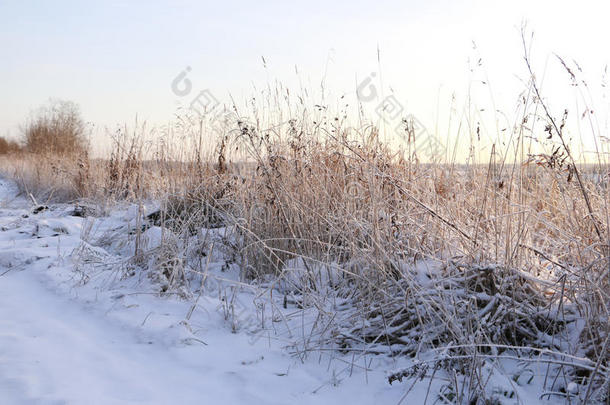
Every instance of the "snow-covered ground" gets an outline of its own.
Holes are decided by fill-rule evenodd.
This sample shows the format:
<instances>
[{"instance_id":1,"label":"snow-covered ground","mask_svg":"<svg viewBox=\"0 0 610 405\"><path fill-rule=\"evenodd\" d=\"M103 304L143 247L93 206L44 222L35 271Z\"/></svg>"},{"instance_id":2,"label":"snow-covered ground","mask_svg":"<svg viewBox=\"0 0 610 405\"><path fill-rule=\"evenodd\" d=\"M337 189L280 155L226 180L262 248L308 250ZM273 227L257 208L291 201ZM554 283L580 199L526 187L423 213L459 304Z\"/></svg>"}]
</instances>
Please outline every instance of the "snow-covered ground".
<instances>
[{"instance_id":1,"label":"snow-covered ground","mask_svg":"<svg viewBox=\"0 0 610 405\"><path fill-rule=\"evenodd\" d=\"M385 371L394 367L387 359L371 357L357 358L328 355L298 356L286 349L281 339L255 338L245 330L232 331L232 324L223 314L224 298L216 292L202 295L189 318L194 300L156 294L148 279L139 275L118 278L116 269L129 258L122 256L128 248L113 240L108 241L105 248L88 243L130 222L130 208L94 220L71 216L74 206L54 205L39 213L33 213L34 203L18 195L16 187L8 181L0 179L0 404L228 404L347 403L351 404L398 403L407 389L401 384L388 385ZM248 306L247 292L240 292L243 305Z\"/></svg>"},{"instance_id":2,"label":"snow-covered ground","mask_svg":"<svg viewBox=\"0 0 610 405\"><path fill-rule=\"evenodd\" d=\"M0 178L0 405L29 404L395 404L451 403L458 375L438 370L427 376L388 384L388 373L413 365L412 360L356 351L342 354L335 350L319 349L310 333L317 322L315 315L265 291L240 282L237 273L212 254L206 255L197 276L205 281L200 288L159 294L160 282L148 268L147 262L134 262L137 206L112 207L85 217L75 216L75 206L64 204L41 206L20 195L14 184ZM564 402L565 394L541 394L547 364L505 359L486 363L480 371L487 393L499 404L524 404ZM143 233L139 241L142 250L152 252L158 247L162 231L152 224ZM209 233L210 241L219 236L220 229Z\"/></svg>"}]
</instances>

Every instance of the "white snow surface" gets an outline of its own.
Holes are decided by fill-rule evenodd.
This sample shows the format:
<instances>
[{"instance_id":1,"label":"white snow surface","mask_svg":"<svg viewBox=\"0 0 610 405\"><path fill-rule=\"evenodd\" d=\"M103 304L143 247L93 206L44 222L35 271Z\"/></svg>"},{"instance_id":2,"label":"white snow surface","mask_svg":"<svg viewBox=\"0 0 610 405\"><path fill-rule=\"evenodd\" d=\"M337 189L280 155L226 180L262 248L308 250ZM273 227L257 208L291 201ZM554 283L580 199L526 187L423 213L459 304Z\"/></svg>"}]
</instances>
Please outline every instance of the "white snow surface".
<instances>
[{"instance_id":1,"label":"white snow surface","mask_svg":"<svg viewBox=\"0 0 610 405\"><path fill-rule=\"evenodd\" d=\"M200 298L190 320L185 320L194 301L172 296L159 297L145 277L134 276L121 281L111 269L86 274L76 263L75 253L83 244L85 219L69 215L71 205L50 205L48 210L32 215L32 202L18 195L16 187L9 181L0 179L0 404L290 404L335 404L343 402L353 404L397 403L406 390L399 384L389 385L382 367L374 367L388 360L367 358L368 371L363 371L365 358L350 368L351 377L345 374L346 364L342 358L331 360L325 356L309 356L303 360L287 351L279 340L271 339L254 339L244 331L232 332L231 326L219 309L223 305L218 296ZM95 220L91 233L99 235L125 224L134 209L126 209ZM115 240L107 250L84 243L89 251L97 254L108 268L124 258L128 247L118 248Z\"/></svg>"},{"instance_id":2,"label":"white snow surface","mask_svg":"<svg viewBox=\"0 0 610 405\"><path fill-rule=\"evenodd\" d=\"M14 183L0 178L0 405L43 404L404 404L442 403L438 393L447 393L449 377L440 370L433 381L428 378L388 384L388 372L413 365L410 360L378 355L325 351L307 350L294 345L294 341L307 336L307 325L314 323L306 311L293 306L282 310L282 297L271 297L262 311L272 311L266 325L259 327L257 299L252 289L239 282L235 272L211 261L208 282L200 297L196 290L186 297L178 294L159 294L159 288L140 266L135 272L127 270L134 251L134 236L129 236L136 223L137 206L115 207L89 218L72 216L74 205L50 203L48 209L35 214L33 202L20 195ZM557 402L557 397L547 396L541 401L539 389L545 366L536 367L507 361L486 368L490 389L502 399L501 404L528 404ZM143 233L144 249L154 249L164 235L160 228L152 227ZM226 317L228 299L239 304L237 317Z\"/></svg>"}]
</instances>

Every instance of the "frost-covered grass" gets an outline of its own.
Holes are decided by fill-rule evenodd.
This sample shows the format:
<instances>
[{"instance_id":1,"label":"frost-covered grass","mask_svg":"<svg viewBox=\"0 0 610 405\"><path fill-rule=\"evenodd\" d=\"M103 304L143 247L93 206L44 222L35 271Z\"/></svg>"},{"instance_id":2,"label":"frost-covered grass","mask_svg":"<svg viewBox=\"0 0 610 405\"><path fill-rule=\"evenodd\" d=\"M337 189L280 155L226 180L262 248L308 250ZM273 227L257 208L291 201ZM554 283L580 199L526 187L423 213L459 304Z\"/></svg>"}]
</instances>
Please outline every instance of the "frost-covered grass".
<instances>
[{"instance_id":1,"label":"frost-covered grass","mask_svg":"<svg viewBox=\"0 0 610 405\"><path fill-rule=\"evenodd\" d=\"M358 370L369 372L371 359L383 359L388 381L404 383L403 393L418 392L415 402L422 400L420 386L424 383L428 403L529 403L533 401L608 402L610 325L609 196L607 154L600 150L595 164L583 165L570 151L562 121L551 113L533 80L518 107L516 126L507 130L504 143L493 147L486 164L457 164L448 158L437 163L423 163L412 123L406 122L403 150L383 142L375 124L351 124L344 114L267 94L267 109L257 108L225 116L222 127L213 113L194 123L188 116L147 141L145 128L115 137L114 149L107 159L79 162L21 155L2 161L2 172L17 180L23 194L38 204L78 201L91 218L119 215L116 207L129 203L129 216L112 227L96 228L94 219L73 254L75 271L86 285L94 277L112 286L116 280L147 280L150 292L179 297L190 304L186 320L213 294L232 331L280 343L302 362L329 357L335 383ZM526 140L536 139L541 145L535 153ZM246 305L240 298L244 290L252 294ZM603 140L593 127L591 136Z\"/></svg>"},{"instance_id":2,"label":"frost-covered grass","mask_svg":"<svg viewBox=\"0 0 610 405\"><path fill-rule=\"evenodd\" d=\"M222 271L223 263L212 259L206 269L206 281L200 283L182 299L171 293L159 295L160 282L153 273L136 266L132 260L135 235L130 235L138 211L132 206L114 207L108 215L84 218L74 216L74 205L54 204L39 213L25 198L14 198L17 193L10 183L0 179L0 359L0 403L13 405L32 404L145 404L258 403L262 404L309 403L333 404L345 399L352 403L397 402L403 394L401 386L386 385L384 369L391 367L387 358L368 356L359 364L354 364L350 379L344 368L349 356L300 359L289 355L271 332L267 334L257 320L258 309L253 303L256 297L252 288L240 288L233 271ZM141 245L150 255L160 241L151 227ZM282 315L287 322L300 323L291 304ZM119 232L121 236L111 241L104 237Z\"/></svg>"},{"instance_id":3,"label":"frost-covered grass","mask_svg":"<svg viewBox=\"0 0 610 405\"><path fill-rule=\"evenodd\" d=\"M156 225L145 215L160 208L154 202L119 204L102 213L87 205L53 204L42 210L18 194L10 183L2 182L0 217L1 269L0 292L4 365L0 367L0 394L12 403L144 403L199 403L203 397L237 404L247 400L262 403L335 403L342 400L351 403L425 403L463 402L475 392L496 403L536 403L566 397L573 399L583 390L569 373L558 373L561 366L591 371L594 367L587 358L532 348L435 345L446 325L463 320L458 316L424 320L418 325L393 325L414 311L428 317L452 304L436 303L444 296L438 285L459 280L441 276L446 272L436 261L424 260L403 267L406 288L421 288L423 304L402 305L404 316L398 316L388 300L387 323L350 298L339 263L327 267L301 258L287 261L284 275L244 281L238 263L231 257L240 234L228 227L217 227L180 239L174 230ZM448 294L457 306L469 304L462 287ZM493 299L504 301L500 285ZM83 207L88 207L90 215L80 217ZM454 272L468 275L469 271L455 267ZM477 293L475 298L486 299L486 293ZM470 316L489 311L490 305Z\"/></svg>"}]
</instances>

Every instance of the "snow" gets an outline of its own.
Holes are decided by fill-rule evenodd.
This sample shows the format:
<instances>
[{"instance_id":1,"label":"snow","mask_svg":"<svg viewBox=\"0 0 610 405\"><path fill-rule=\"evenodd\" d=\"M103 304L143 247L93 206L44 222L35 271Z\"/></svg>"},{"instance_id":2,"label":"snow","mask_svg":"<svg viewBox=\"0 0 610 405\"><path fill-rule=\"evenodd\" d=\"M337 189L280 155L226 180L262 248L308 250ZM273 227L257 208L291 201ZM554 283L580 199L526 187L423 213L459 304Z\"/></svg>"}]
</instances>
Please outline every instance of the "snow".
<instances>
[{"instance_id":1,"label":"snow","mask_svg":"<svg viewBox=\"0 0 610 405\"><path fill-rule=\"evenodd\" d=\"M129 250L114 239L107 250L87 243L87 219L70 216L71 206L57 205L35 215L31 213L29 200L19 197L13 183L0 179L0 339L0 404L199 404L206 403L238 404L335 403L344 402L352 404L397 403L406 391L400 384L389 385L384 370L392 367L385 358L362 358L360 364L346 365L346 360L316 355L302 359L289 353L279 339L255 338L244 330L233 333L221 310L222 302L218 297L206 296L198 300L196 309L187 321L192 301L155 294L149 280L138 275L122 280L105 267L95 272L77 260L85 249L107 267L126 258L119 256ZM91 232L99 236L125 225L134 209L130 207L125 211L96 220ZM158 239L157 231L150 231L148 236L153 240ZM240 298L248 306L248 296ZM365 361L370 370L362 370Z\"/></svg>"},{"instance_id":2,"label":"snow","mask_svg":"<svg viewBox=\"0 0 610 405\"><path fill-rule=\"evenodd\" d=\"M347 390L353 395L357 385L348 384L340 389L330 389L320 395L312 395L309 391L324 383L316 366L297 366L280 352L260 347L253 349L243 336L230 334L221 325L196 325L209 329L202 337L207 345L196 342L179 344L143 331L135 325L126 325L111 321L93 307L95 302L87 306L57 295L53 287L34 274L23 271L13 273L3 279L0 300L0 340L2 364L0 371L1 388L4 398L10 398L10 403L59 403L142 404L197 403L253 403L284 404L288 402L312 403L324 400L331 404ZM359 389L362 403L373 403L373 384L366 390ZM164 312L162 301L154 313L161 317L172 317L172 312ZM184 329L173 334L187 337ZM384 387L383 382L374 385Z\"/></svg>"},{"instance_id":3,"label":"snow","mask_svg":"<svg viewBox=\"0 0 610 405\"><path fill-rule=\"evenodd\" d=\"M133 263L137 205L116 206L98 218L72 216L74 205L52 205L37 213L31 200L20 195L14 183L0 178L0 405L41 404L337 404L395 404L446 403L439 399L455 396L451 383L462 377L439 370L434 372L435 378L412 379L388 384L388 373L398 370L406 370L415 363L409 359L355 352L346 354L315 350L315 344L306 345L316 314L291 304L283 310L282 295L260 297L261 292L241 282L235 269L216 260L223 252L215 252L205 267L204 290L160 295L155 279ZM481 369L482 378L489 387L487 392L502 404L557 403L563 394L540 396L547 364L506 359L485 363ZM152 226L142 233L140 242L145 250L156 251L164 240L175 237L170 231ZM301 277L299 260L290 263L294 284ZM221 240L225 229L207 230L206 239ZM578 385L566 380L566 392L578 396ZM426 286L428 270L420 266L416 274Z\"/></svg>"}]
</instances>

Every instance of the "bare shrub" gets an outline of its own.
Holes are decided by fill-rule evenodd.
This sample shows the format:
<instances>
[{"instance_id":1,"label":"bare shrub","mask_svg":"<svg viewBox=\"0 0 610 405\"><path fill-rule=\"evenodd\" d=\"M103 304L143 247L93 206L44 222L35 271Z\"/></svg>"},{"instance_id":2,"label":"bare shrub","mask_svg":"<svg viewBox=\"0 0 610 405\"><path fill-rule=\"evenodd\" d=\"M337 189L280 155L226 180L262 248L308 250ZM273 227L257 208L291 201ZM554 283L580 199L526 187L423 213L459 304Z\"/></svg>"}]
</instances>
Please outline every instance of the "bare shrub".
<instances>
[{"instance_id":1,"label":"bare shrub","mask_svg":"<svg viewBox=\"0 0 610 405\"><path fill-rule=\"evenodd\" d=\"M45 154L65 156L86 156L88 152L88 142L85 131L85 124L80 114L78 106L74 102L59 100L52 100L49 104L38 109L28 121L23 130L26 150L31 153L38 154Z\"/></svg>"},{"instance_id":2,"label":"bare shrub","mask_svg":"<svg viewBox=\"0 0 610 405\"><path fill-rule=\"evenodd\" d=\"M0 155L13 154L17 153L21 151L21 147L20 146L17 142L5 139L4 137L0 137Z\"/></svg>"}]
</instances>

